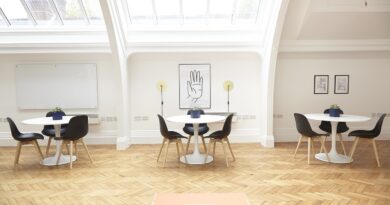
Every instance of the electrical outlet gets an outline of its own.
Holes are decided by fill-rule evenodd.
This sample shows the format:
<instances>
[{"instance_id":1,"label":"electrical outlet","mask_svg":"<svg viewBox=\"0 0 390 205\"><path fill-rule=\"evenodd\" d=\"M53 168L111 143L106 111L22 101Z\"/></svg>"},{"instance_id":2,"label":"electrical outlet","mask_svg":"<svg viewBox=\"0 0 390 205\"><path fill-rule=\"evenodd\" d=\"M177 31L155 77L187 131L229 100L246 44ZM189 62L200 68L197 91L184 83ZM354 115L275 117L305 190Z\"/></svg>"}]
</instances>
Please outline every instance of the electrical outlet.
<instances>
[{"instance_id":1,"label":"electrical outlet","mask_svg":"<svg viewBox=\"0 0 390 205\"><path fill-rule=\"evenodd\" d=\"M142 116L142 121L147 121L148 120L148 116Z\"/></svg>"},{"instance_id":2,"label":"electrical outlet","mask_svg":"<svg viewBox=\"0 0 390 205\"><path fill-rule=\"evenodd\" d=\"M136 121L141 121L142 119L142 117L140 116L135 116L134 119Z\"/></svg>"}]
</instances>

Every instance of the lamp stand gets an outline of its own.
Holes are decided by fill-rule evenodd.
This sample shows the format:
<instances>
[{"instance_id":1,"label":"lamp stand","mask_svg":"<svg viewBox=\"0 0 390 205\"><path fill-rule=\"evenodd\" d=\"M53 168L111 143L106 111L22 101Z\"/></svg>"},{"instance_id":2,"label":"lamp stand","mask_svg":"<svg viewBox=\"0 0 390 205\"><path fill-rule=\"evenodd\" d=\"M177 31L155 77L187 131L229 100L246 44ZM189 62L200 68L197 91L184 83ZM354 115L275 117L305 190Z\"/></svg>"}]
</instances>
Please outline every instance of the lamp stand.
<instances>
[{"instance_id":1,"label":"lamp stand","mask_svg":"<svg viewBox=\"0 0 390 205\"><path fill-rule=\"evenodd\" d=\"M230 86L228 86L228 98L227 102L228 112L230 111L229 106L230 108Z\"/></svg>"},{"instance_id":2,"label":"lamp stand","mask_svg":"<svg viewBox=\"0 0 390 205\"><path fill-rule=\"evenodd\" d=\"M163 113L163 103L164 105L163 100L163 85L160 85L160 89L161 103L161 115L164 116Z\"/></svg>"}]
</instances>

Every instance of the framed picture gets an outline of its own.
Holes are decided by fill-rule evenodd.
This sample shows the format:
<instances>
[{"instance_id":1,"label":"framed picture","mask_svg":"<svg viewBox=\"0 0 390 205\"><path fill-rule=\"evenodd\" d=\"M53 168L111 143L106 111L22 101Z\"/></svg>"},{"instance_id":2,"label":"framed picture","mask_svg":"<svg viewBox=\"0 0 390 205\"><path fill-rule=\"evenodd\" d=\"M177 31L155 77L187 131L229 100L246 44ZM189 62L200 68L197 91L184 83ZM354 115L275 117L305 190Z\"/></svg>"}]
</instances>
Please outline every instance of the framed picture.
<instances>
[{"instance_id":1,"label":"framed picture","mask_svg":"<svg viewBox=\"0 0 390 205\"><path fill-rule=\"evenodd\" d=\"M349 75L335 75L334 88L334 93L337 94L348 94L349 92Z\"/></svg>"},{"instance_id":2,"label":"framed picture","mask_svg":"<svg viewBox=\"0 0 390 205\"><path fill-rule=\"evenodd\" d=\"M328 94L329 80L329 75L314 75L314 94Z\"/></svg>"},{"instance_id":3,"label":"framed picture","mask_svg":"<svg viewBox=\"0 0 390 205\"><path fill-rule=\"evenodd\" d=\"M195 107L202 108L211 108L211 83L210 70L211 64L179 64L179 109L187 109Z\"/></svg>"}]
</instances>

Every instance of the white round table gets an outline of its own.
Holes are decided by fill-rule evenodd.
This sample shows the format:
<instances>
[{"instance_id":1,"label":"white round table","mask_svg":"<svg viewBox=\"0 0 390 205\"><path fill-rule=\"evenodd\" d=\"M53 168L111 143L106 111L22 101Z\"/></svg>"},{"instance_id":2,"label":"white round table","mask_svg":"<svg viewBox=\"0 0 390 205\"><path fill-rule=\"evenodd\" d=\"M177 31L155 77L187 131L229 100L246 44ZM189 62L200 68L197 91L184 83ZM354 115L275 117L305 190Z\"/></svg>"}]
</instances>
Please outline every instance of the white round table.
<instances>
[{"instance_id":1,"label":"white round table","mask_svg":"<svg viewBox=\"0 0 390 205\"><path fill-rule=\"evenodd\" d=\"M63 124L68 124L70 120L73 116L63 116L63 120L53 120L52 117L47 117L35 118L22 121L23 124L36 125L53 125L55 129L55 134L56 138L62 137L60 132L62 123ZM57 165L57 158L61 151L61 141L63 140L56 140L56 154L53 156L48 157L44 158L41 162L42 165L50 166ZM70 159L70 155L64 155L62 153L59 161L58 164L59 165L70 163L70 160L74 161L78 158L77 157L73 155L71 159Z\"/></svg>"},{"instance_id":2,"label":"white round table","mask_svg":"<svg viewBox=\"0 0 390 205\"><path fill-rule=\"evenodd\" d=\"M336 140L337 128L338 122L358 122L367 121L371 118L364 116L341 114L340 117L330 117L329 114L321 113L315 113L311 114L305 114L305 115L308 119L322 121L329 121L331 124L331 128L332 146L330 151L328 154L331 163L351 163L353 160L348 156L341 154L337 153L336 146ZM325 153L317 153L314 158L324 161L328 162L328 160Z\"/></svg>"},{"instance_id":3,"label":"white round table","mask_svg":"<svg viewBox=\"0 0 390 205\"><path fill-rule=\"evenodd\" d=\"M227 117L223 116L215 115L210 115L204 114L206 115L201 115L200 118L191 118L190 115L184 115L168 117L166 120L171 122L182 123L188 123L193 124L194 132L194 145L195 143L194 152L191 154L186 154L187 164L201 164L208 163L212 161L213 161L213 157L209 155L206 160L206 156L205 154L201 154L199 150L198 137L198 132L199 124L202 123L212 123L220 121L222 121ZM180 158L180 162L186 163L184 156Z\"/></svg>"}]
</instances>

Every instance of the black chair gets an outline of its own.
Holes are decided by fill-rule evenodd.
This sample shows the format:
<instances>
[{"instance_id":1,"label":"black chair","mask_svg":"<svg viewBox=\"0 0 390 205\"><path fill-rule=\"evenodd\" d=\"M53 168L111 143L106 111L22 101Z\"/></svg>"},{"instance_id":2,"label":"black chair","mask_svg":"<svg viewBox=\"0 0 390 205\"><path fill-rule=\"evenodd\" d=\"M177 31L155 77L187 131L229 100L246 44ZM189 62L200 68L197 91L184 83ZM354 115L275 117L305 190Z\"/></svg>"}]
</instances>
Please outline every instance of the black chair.
<instances>
[{"instance_id":1,"label":"black chair","mask_svg":"<svg viewBox=\"0 0 390 205\"><path fill-rule=\"evenodd\" d=\"M62 150L69 144L70 144L69 148L70 148L69 152L70 158L70 169L72 169L72 164L73 146L74 144L75 150L76 155L77 153L77 143L81 143L85 149L90 160L92 164L93 162L88 149L86 145L83 140L83 137L87 135L89 130L88 123L88 117L85 115L79 115L81 116L76 116L71 118L67 126L66 130L60 138L62 141L60 153L57 159L57 166L62 153Z\"/></svg>"},{"instance_id":2,"label":"black chair","mask_svg":"<svg viewBox=\"0 0 390 205\"><path fill-rule=\"evenodd\" d=\"M347 122L339 122L337 126L337 132L336 132L342 147L345 156L346 154L347 156L346 152L342 137L342 133L346 132L350 129L349 128L346 123ZM323 131L328 132L326 133L331 133L331 123L328 121L321 121L321 123L319 126L319 128ZM329 109L326 109L324 112L325 114L329 114ZM344 114L342 110L340 108L340 114ZM322 150L319 151L322 152ZM325 139L326 141L326 138Z\"/></svg>"},{"instance_id":3,"label":"black chair","mask_svg":"<svg viewBox=\"0 0 390 205\"><path fill-rule=\"evenodd\" d=\"M362 138L370 140L372 143L378 167L380 167L380 163L376 145L375 140L375 138L379 136L380 135L383 122L386 115L387 114L382 114L376 124L373 130L356 130L349 133L348 136L354 136L355 138L352 149L350 153L350 157L352 161L352 158L356 149L359 139Z\"/></svg>"},{"instance_id":4,"label":"black chair","mask_svg":"<svg viewBox=\"0 0 390 205\"><path fill-rule=\"evenodd\" d=\"M226 142L228 146L234 161L235 161L235 157L231 148L230 141L229 143L228 137L230 134L231 130L231 126L233 115L234 114L230 114L226 119L224 123L223 128L222 130L216 131L209 135L210 136L206 136L203 138L208 138L210 139L209 143L209 147L206 151L205 159L205 163L206 163L209 151L210 151L211 145L212 143L213 145L213 158L215 155L215 150L216 142L220 142L222 145L225 157L226 165L228 168L229 164L228 159L226 153L225 145L224 142Z\"/></svg>"},{"instance_id":5,"label":"black chair","mask_svg":"<svg viewBox=\"0 0 390 205\"><path fill-rule=\"evenodd\" d=\"M298 131L301 135L294 153L294 159L301 142L302 138L307 138L308 142L308 164L310 164L310 154L311 150L310 150L312 147L313 154L315 153L313 144L312 145L312 138L314 144L314 139L316 138L320 138L323 136L329 136L329 134L327 134L317 133L313 131L307 118L303 115L298 113L294 113L295 123L296 121L296 126ZM328 156L326 148L324 145L325 138L324 140L319 139L319 140L321 144L321 150L324 149L328 160L329 163L330 161L329 156Z\"/></svg>"},{"instance_id":6,"label":"black chair","mask_svg":"<svg viewBox=\"0 0 390 205\"><path fill-rule=\"evenodd\" d=\"M185 162L187 162L186 153L184 152L184 148L181 139L183 138L187 139L188 138L184 136L177 132L173 131L169 131L165 122L164 118L160 115L158 114L159 121L160 127L160 132L163 137L163 141L158 155L157 162L158 162L164 146L166 141L167 143L164 162L163 164L163 167L165 167L165 165L167 157L169 145L170 143L175 142L176 144L177 151L178 155L178 159L180 162L180 153L178 144L180 144L180 146L184 154Z\"/></svg>"},{"instance_id":7,"label":"black chair","mask_svg":"<svg viewBox=\"0 0 390 205\"><path fill-rule=\"evenodd\" d=\"M20 151L21 153L21 147L22 145L31 144L34 146L39 154L39 156L41 160L43 159L43 155L39 146L37 142L37 139L42 139L44 138L43 135L42 135L38 133L21 133L14 122L11 118L7 117L7 120L9 124L11 131L12 137L17 141L18 141L17 145L17 149L14 162L14 164L15 168L19 161Z\"/></svg>"},{"instance_id":8,"label":"black chair","mask_svg":"<svg viewBox=\"0 0 390 205\"><path fill-rule=\"evenodd\" d=\"M46 149L46 157L49 153L49 151L51 143L52 138L56 137L55 136L55 129L53 125L44 125L44 127L42 131L40 132L44 135L49 137L48 142ZM67 125L63 124L61 127L60 131L61 137L64 133ZM53 113L51 111L46 114L46 117L52 117ZM60 112L63 116L67 115L63 112Z\"/></svg>"},{"instance_id":9,"label":"black chair","mask_svg":"<svg viewBox=\"0 0 390 205\"><path fill-rule=\"evenodd\" d=\"M194 134L194 131L193 124L188 123L187 122L183 128L183 130L187 135L188 133L189 137L187 143L186 149L186 153L188 153L188 150L191 139ZM198 135L201 136L203 146L205 151L206 151L206 146L205 141L203 135L209 131L209 126L208 128L207 123L200 123L199 126L198 131ZM191 115L192 110L188 110L187 113L187 115ZM201 115L206 113L202 110L200 110Z\"/></svg>"}]
</instances>

